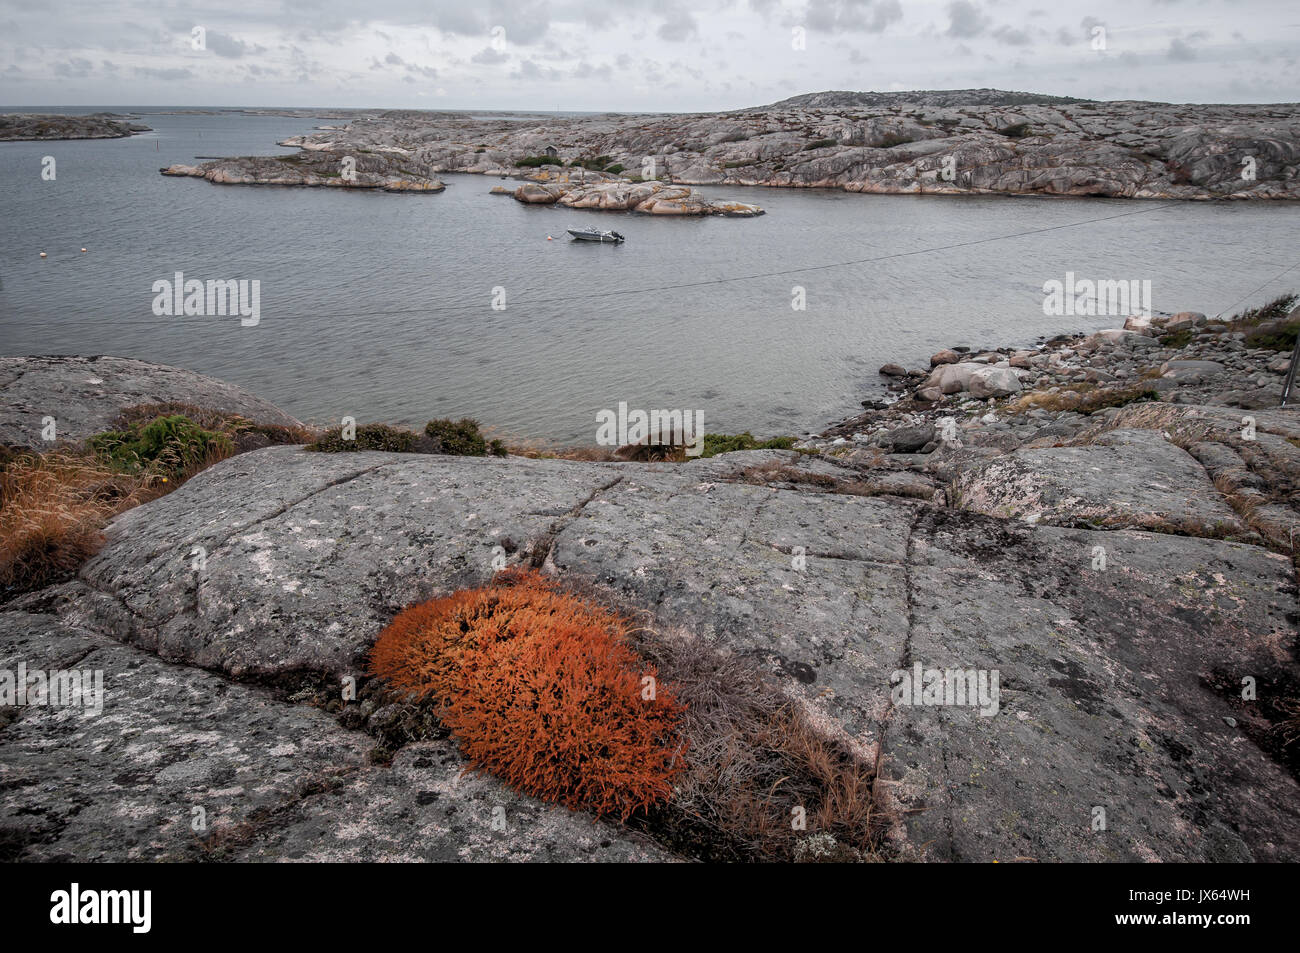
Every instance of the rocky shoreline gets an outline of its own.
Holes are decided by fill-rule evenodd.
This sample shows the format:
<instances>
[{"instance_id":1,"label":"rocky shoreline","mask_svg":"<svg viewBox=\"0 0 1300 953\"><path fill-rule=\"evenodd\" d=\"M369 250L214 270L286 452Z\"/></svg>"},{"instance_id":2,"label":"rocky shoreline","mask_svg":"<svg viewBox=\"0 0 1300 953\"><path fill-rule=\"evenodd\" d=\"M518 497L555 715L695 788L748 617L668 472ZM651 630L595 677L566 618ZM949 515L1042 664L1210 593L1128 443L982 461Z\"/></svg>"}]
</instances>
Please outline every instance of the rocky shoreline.
<instances>
[{"instance_id":1,"label":"rocky shoreline","mask_svg":"<svg viewBox=\"0 0 1300 953\"><path fill-rule=\"evenodd\" d=\"M854 192L901 194L1032 194L1197 200L1300 199L1300 116L1295 105L1184 105L1130 101L1094 102L989 90L886 94L833 92L809 94L767 106L721 113L677 115L616 115L528 120L395 110L282 142L339 156L365 149L398 155L432 171L511 175L519 173L519 163L549 157L632 178L655 179L678 186L756 186L841 189Z\"/></svg>"},{"instance_id":2,"label":"rocky shoreline","mask_svg":"<svg viewBox=\"0 0 1300 953\"><path fill-rule=\"evenodd\" d=\"M1274 302L1265 318L1212 320L1197 312L1129 318L1123 328L1051 338L1036 347L975 350L962 345L936 352L925 369L886 364L879 370L891 397L863 402L867 409L816 434L806 435L795 447L859 465L888 465L901 485L911 480L918 495L953 496L977 511L1063 525L1172 525L1223 534L1294 556L1300 527L1300 422L1293 407L1278 408L1291 348L1278 348L1279 336L1299 322L1290 297ZM1086 492L1078 483L1076 454L1041 452L1115 441L1111 431L1129 429L1158 432L1148 449L1176 459L1194 480L1177 488L1189 495L1164 501L1173 509L1134 515L1130 499L1106 501L1128 474L1155 459L1146 451L1118 451L1112 465L1079 472L1103 481ZM1019 483L1012 501L1006 488L982 487L979 504L961 486L991 476L1008 478L1012 470ZM1196 495L1206 489L1204 476L1214 485L1209 495L1223 498L1209 507L1215 517L1184 518L1197 509ZM1030 474L1018 465L1021 458L1043 462L1043 469Z\"/></svg>"},{"instance_id":3,"label":"rocky shoreline","mask_svg":"<svg viewBox=\"0 0 1300 953\"><path fill-rule=\"evenodd\" d=\"M367 689L340 702L336 685L361 673L373 638L403 606L491 578L497 559L592 583L660 626L757 665L815 723L880 766L872 792L888 819L882 858L939 861L1293 861L1300 859L1300 752L1293 739L1300 698L1295 535L1300 485L1300 414L1276 407L1286 353L1275 348L1286 317L1217 322L1190 312L1022 349L940 351L927 369L883 368L896 397L788 450L743 451L684 463L625 463L377 452L319 453L278 445L228 458L110 524L105 546L70 579L0 604L0 666L102 668L108 702L98 719L31 707L0 711L0 856L7 860L678 860L704 854L654 826L600 821L522 796L465 766L452 741ZM70 419L75 440L130 403L172 400L178 389L269 423L297 423L235 387L136 360L8 358L0 369L0 415L6 443L39 431L44 413ZM918 664L1000 671L999 712L899 704L890 680ZM805 859L836 855L834 842L810 828ZM193 836L194 805L207 810L212 836Z\"/></svg>"},{"instance_id":4,"label":"rocky shoreline","mask_svg":"<svg viewBox=\"0 0 1300 953\"><path fill-rule=\"evenodd\" d=\"M152 131L150 127L131 121L129 117L108 113L79 115L11 113L0 115L0 141L27 141L126 138L138 133Z\"/></svg>"}]
</instances>

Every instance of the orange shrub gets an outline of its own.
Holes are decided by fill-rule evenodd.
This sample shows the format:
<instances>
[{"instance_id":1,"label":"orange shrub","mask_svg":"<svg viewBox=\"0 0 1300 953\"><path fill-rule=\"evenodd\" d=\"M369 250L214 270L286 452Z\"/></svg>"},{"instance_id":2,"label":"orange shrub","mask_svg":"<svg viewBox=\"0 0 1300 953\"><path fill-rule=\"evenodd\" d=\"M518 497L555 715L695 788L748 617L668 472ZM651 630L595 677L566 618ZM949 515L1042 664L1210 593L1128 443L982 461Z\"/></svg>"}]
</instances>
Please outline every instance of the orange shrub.
<instances>
[{"instance_id":1,"label":"orange shrub","mask_svg":"<svg viewBox=\"0 0 1300 953\"><path fill-rule=\"evenodd\" d=\"M642 661L627 643L628 621L617 614L577 598L532 570L501 573L490 586L458 592L402 611L381 634L371 654L371 672L399 690L435 700L440 717L468 759L523 792L573 807L624 818L670 797L673 777L682 769L679 719L684 710L668 687L659 684L656 668ZM654 698L643 700L643 678L655 678Z\"/></svg>"}]
</instances>

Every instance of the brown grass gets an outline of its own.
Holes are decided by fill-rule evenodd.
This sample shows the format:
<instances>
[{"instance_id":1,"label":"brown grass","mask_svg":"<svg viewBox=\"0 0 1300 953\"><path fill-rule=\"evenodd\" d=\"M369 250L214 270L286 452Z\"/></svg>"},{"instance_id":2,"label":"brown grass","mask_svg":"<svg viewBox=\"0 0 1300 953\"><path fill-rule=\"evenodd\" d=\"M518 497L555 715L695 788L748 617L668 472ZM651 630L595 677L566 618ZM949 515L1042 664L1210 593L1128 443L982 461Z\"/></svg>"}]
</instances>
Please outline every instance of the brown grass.
<instances>
[{"instance_id":1,"label":"brown grass","mask_svg":"<svg viewBox=\"0 0 1300 953\"><path fill-rule=\"evenodd\" d=\"M24 453L7 462L0 472L0 587L21 591L38 588L77 568L86 559L97 552L103 541L101 529L114 515L155 495L150 478L116 473L91 457L67 451L55 451L43 454Z\"/></svg>"},{"instance_id":2,"label":"brown grass","mask_svg":"<svg viewBox=\"0 0 1300 953\"><path fill-rule=\"evenodd\" d=\"M1021 414L1033 409L1040 409L1052 412L1071 411L1082 414L1088 414L1110 407L1120 407L1138 401L1159 400L1159 392L1154 389L1140 383L1110 387L1101 387L1090 381L1061 386L1056 392L1036 391L1025 394L1008 403L1006 410L1013 414Z\"/></svg>"},{"instance_id":3,"label":"brown grass","mask_svg":"<svg viewBox=\"0 0 1300 953\"><path fill-rule=\"evenodd\" d=\"M713 860L785 861L807 858L808 839L820 835L823 845L829 840L832 850L818 852L818 859L841 860L875 859L885 816L877 805L874 784L877 766L862 759L843 742L829 737L814 725L801 705L772 685L750 659L721 653L702 640L680 633L668 637L648 628L638 631L638 648L675 687L678 698L686 705L682 728L692 752L669 808L658 817L656 834ZM796 828L796 808L802 810L807 829Z\"/></svg>"},{"instance_id":4,"label":"brown grass","mask_svg":"<svg viewBox=\"0 0 1300 953\"><path fill-rule=\"evenodd\" d=\"M239 416L211 411L181 403L139 405L123 410L116 425L124 428L173 414L183 414L201 426L230 437L230 445L225 450L214 448L197 460L166 475L157 468L144 468L136 473L122 473L89 451L71 447L46 452L24 451L6 453L0 463L0 597L40 588L73 572L103 545L103 528L115 515L172 491L198 473L232 454L275 444L302 443L313 435L305 429L256 425Z\"/></svg>"}]
</instances>

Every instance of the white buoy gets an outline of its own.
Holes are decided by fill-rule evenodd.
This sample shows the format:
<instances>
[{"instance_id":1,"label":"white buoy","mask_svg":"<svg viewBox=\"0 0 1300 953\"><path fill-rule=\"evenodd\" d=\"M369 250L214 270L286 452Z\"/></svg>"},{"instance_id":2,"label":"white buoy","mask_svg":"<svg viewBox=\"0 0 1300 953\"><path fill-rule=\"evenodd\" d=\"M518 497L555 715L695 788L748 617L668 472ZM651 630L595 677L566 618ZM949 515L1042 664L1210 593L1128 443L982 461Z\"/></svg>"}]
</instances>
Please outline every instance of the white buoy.
<instances>
[{"instance_id":1,"label":"white buoy","mask_svg":"<svg viewBox=\"0 0 1300 953\"><path fill-rule=\"evenodd\" d=\"M84 253L88 250L84 247L79 250L83 253Z\"/></svg>"},{"instance_id":2,"label":"white buoy","mask_svg":"<svg viewBox=\"0 0 1300 953\"><path fill-rule=\"evenodd\" d=\"M40 258L46 258L47 256L45 252L40 252L39 255Z\"/></svg>"}]
</instances>

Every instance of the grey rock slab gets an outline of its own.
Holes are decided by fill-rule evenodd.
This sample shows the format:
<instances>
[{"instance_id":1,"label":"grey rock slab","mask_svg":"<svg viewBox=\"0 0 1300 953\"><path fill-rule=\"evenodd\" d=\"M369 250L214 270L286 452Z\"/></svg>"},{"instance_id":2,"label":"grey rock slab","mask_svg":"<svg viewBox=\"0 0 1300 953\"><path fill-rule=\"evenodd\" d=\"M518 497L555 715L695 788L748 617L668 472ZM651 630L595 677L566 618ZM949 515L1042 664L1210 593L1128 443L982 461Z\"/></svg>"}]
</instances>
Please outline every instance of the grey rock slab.
<instances>
[{"instance_id":1,"label":"grey rock slab","mask_svg":"<svg viewBox=\"0 0 1300 953\"><path fill-rule=\"evenodd\" d=\"M660 862L676 859L648 839L614 823L595 820L591 816L515 793L484 773L469 770L451 740L434 740L409 744L398 752L390 767L356 773L330 795L301 800L277 818L277 823L241 844L231 859L240 861L341 862Z\"/></svg>"},{"instance_id":2,"label":"grey rock slab","mask_svg":"<svg viewBox=\"0 0 1300 953\"><path fill-rule=\"evenodd\" d=\"M1294 859L1300 851L1300 789L1295 778L1255 743L1269 731L1256 706L1239 700L1241 677L1250 673L1274 686L1285 684L1296 665L1289 656L1295 595L1286 559L1252 546L1128 531L1108 532L1031 527L938 510L917 526L912 571L914 598L907 665L998 671L1001 691L997 713L985 718L970 706L896 706L887 719L886 767L912 843L930 860L1213 861ZM1257 732L1249 738L1224 724L1226 716L1251 720ZM1105 831L1091 829L1097 807L1105 811Z\"/></svg>"},{"instance_id":3,"label":"grey rock slab","mask_svg":"<svg viewBox=\"0 0 1300 953\"><path fill-rule=\"evenodd\" d=\"M368 452L325 454L278 446L240 455L210 468L168 496L126 512L107 528L108 543L82 570L79 577L99 594L88 614L95 627L164 656L241 677L275 678L303 671L333 675L353 674L378 632L401 607L491 576L496 555L515 562L544 542L553 525L621 474L614 467L558 461L456 457Z\"/></svg>"},{"instance_id":4,"label":"grey rock slab","mask_svg":"<svg viewBox=\"0 0 1300 953\"><path fill-rule=\"evenodd\" d=\"M383 454L323 455L272 447L221 462L171 494L116 520L104 550L61 593L32 596L17 630L62 618L45 656L104 658L137 723L170 744L216 704L214 756L159 759L129 792L98 802L84 792L105 771L94 726L68 736L56 713L27 713L4 729L0 763L12 778L67 777L48 793L36 781L2 788L8 818L18 817L28 789L55 822L14 820L9 843L60 845L49 856L158 856L178 844L154 833L187 793L241 787L267 796L249 802L249 828L234 811L228 851L245 859L647 859L654 849L584 818L516 799L481 778L463 778L447 744L429 740L399 753L392 769L359 764L370 738L343 731L316 709L288 706L268 689L227 681L225 674L276 682L303 672L333 677L354 672L378 632L404 604L490 578L493 545L567 577L593 581L659 628L682 627L725 652L751 657L825 728L885 757L883 797L898 810L894 844L902 856L942 859L1300 859L1300 795L1294 777L1262 748L1268 724L1238 697L1241 674L1275 687L1300 679L1292 648L1297 595L1290 560L1257 547L1164 534L1063 529L896 499L732 482L747 468L771 464L842 469L780 450L655 466ZM1122 474L1168 485L1139 487L1124 517L1161 510L1172 496L1202 508L1214 499L1199 463L1137 424L1097 434L1106 444L1037 451L936 451L935 472L1019 462L1033 474L1026 493L1057 480L1069 493L1090 487L1125 500ZM965 709L902 708L892 701L890 676L915 662L1003 672L999 714L986 719ZM118 849L94 833L116 811L139 817L134 843ZM271 737L311 740L283 779ZM481 821L494 805L518 824L516 842ZM232 766L228 740L246 733L256 754ZM1091 809L1107 808L1107 835L1092 835ZM85 830L62 818L90 797ZM208 548L206 569L189 568L195 541ZM24 635L2 657L31 651ZM149 651L213 671L169 665Z\"/></svg>"},{"instance_id":5,"label":"grey rock slab","mask_svg":"<svg viewBox=\"0 0 1300 953\"><path fill-rule=\"evenodd\" d=\"M43 418L55 417L57 439L76 443L111 427L119 414L127 407L143 404L178 402L240 415L259 425L301 426L300 422L266 401L234 385L187 370L122 357L34 356L30 357L0 357L0 444L43 448L49 445L42 440Z\"/></svg>"},{"instance_id":6,"label":"grey rock slab","mask_svg":"<svg viewBox=\"0 0 1300 953\"><path fill-rule=\"evenodd\" d=\"M0 612L0 656L26 658L29 670L37 661L102 672L104 706L98 716L67 707L26 706L16 709L18 717L0 730L0 850L11 860L115 861L194 858L204 852L191 825L196 807L204 810L209 831L236 827L293 799L301 788L321 785L360 768L371 742L366 736L341 729L332 717L316 709L280 703L262 688L235 685L196 669L168 664L148 654L60 624L55 615ZM94 646L74 659L66 653Z\"/></svg>"},{"instance_id":7,"label":"grey rock slab","mask_svg":"<svg viewBox=\"0 0 1300 953\"><path fill-rule=\"evenodd\" d=\"M682 624L717 642L723 651L749 655L790 684L818 697L849 731L871 741L885 701L874 689L902 652L905 628L907 534L916 505L895 499L819 494L726 483L702 491L666 474L631 475L587 506L557 537L552 562L559 571L591 577L623 594L631 604L650 609L662 622Z\"/></svg>"},{"instance_id":8,"label":"grey rock slab","mask_svg":"<svg viewBox=\"0 0 1300 953\"><path fill-rule=\"evenodd\" d=\"M1201 465L1185 451L1147 430L1112 431L1106 445L1021 449L961 471L954 482L962 509L997 516L1050 524L1165 529L1203 536L1209 529L1236 535L1245 531L1234 511L1220 496Z\"/></svg>"},{"instance_id":9,"label":"grey rock slab","mask_svg":"<svg viewBox=\"0 0 1300 953\"><path fill-rule=\"evenodd\" d=\"M672 858L632 831L520 795L489 776L470 772L450 740L431 741L405 747L388 767L366 758L375 738L341 728L336 718L317 708L286 702L264 688L231 682L201 669L167 663L150 654L62 624L55 615L0 611L0 668L66 666L103 672L104 706L100 715L34 705L0 711L0 859L31 861L287 860L380 861L467 860L661 860ZM504 809L505 828L494 828L493 808ZM194 831L195 808L201 808L204 830Z\"/></svg>"}]
</instances>

